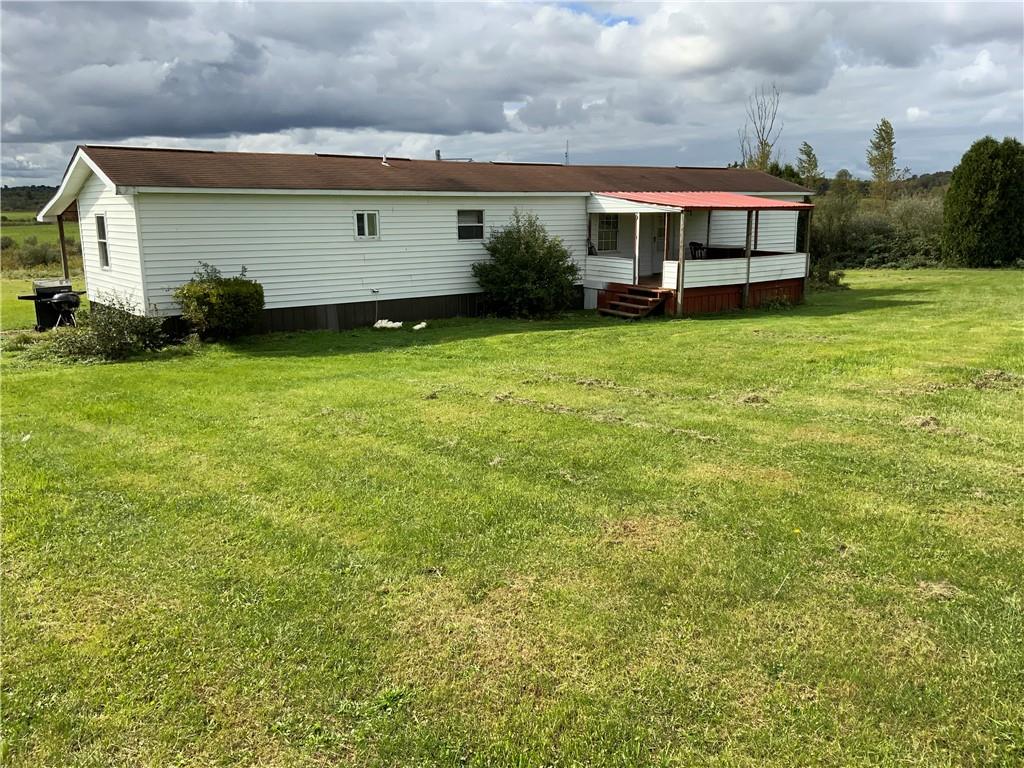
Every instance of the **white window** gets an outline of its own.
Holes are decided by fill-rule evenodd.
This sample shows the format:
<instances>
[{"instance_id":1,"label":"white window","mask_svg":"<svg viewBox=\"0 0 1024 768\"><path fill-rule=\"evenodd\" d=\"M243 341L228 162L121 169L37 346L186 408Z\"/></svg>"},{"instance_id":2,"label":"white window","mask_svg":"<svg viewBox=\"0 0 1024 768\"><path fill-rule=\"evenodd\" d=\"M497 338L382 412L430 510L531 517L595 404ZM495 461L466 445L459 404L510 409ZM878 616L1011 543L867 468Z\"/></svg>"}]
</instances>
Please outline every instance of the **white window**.
<instances>
[{"instance_id":1,"label":"white window","mask_svg":"<svg viewBox=\"0 0 1024 768\"><path fill-rule=\"evenodd\" d=\"M618 250L618 239L619 217L617 214L603 214L599 215L597 246L599 251L614 251Z\"/></svg>"},{"instance_id":2,"label":"white window","mask_svg":"<svg viewBox=\"0 0 1024 768\"><path fill-rule=\"evenodd\" d=\"M484 236L484 210L459 210L457 213L457 231L459 240L482 240Z\"/></svg>"},{"instance_id":3,"label":"white window","mask_svg":"<svg viewBox=\"0 0 1024 768\"><path fill-rule=\"evenodd\" d=\"M105 215L95 215L96 233L100 265L103 268L109 268L110 265L108 247Z\"/></svg>"},{"instance_id":4,"label":"white window","mask_svg":"<svg viewBox=\"0 0 1024 768\"><path fill-rule=\"evenodd\" d=\"M377 211L355 211L355 225L356 239L379 239L379 223Z\"/></svg>"}]
</instances>

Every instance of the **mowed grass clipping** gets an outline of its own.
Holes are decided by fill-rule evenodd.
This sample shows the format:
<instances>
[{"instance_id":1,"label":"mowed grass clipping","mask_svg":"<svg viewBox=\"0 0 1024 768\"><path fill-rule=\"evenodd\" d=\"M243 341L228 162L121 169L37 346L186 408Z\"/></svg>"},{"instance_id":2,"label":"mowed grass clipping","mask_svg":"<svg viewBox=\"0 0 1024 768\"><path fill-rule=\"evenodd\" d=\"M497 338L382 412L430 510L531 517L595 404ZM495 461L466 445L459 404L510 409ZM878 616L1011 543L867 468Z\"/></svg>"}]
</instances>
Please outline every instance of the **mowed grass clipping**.
<instances>
[{"instance_id":1,"label":"mowed grass clipping","mask_svg":"<svg viewBox=\"0 0 1024 768\"><path fill-rule=\"evenodd\" d=\"M574 765L787 766L802 765L1020 765L1024 758L1024 354L1020 271L855 272L851 290L819 294L795 310L630 324L584 314L550 322L463 320L432 323L426 330L283 334L164 359L102 366L32 367L8 355L3 378L3 749L11 766Z\"/></svg>"}]
</instances>

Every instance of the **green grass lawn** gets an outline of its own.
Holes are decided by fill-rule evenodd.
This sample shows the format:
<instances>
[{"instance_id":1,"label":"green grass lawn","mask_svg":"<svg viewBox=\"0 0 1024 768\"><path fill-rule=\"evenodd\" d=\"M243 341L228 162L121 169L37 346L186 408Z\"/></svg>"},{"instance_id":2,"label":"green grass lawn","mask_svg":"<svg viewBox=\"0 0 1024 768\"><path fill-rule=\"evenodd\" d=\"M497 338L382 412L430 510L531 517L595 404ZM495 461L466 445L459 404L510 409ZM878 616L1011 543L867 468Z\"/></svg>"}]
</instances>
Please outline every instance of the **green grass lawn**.
<instances>
[{"instance_id":1,"label":"green grass lawn","mask_svg":"<svg viewBox=\"0 0 1024 768\"><path fill-rule=\"evenodd\" d=\"M584 315L553 322L455 321L432 323L428 330L284 334L125 364L39 368L8 354L3 370L3 726L7 764L14 766L409 765L583 766L1020 765L1024 759L1024 293L1020 271L854 272L851 290L819 294L796 310L631 324Z\"/></svg>"}]
</instances>

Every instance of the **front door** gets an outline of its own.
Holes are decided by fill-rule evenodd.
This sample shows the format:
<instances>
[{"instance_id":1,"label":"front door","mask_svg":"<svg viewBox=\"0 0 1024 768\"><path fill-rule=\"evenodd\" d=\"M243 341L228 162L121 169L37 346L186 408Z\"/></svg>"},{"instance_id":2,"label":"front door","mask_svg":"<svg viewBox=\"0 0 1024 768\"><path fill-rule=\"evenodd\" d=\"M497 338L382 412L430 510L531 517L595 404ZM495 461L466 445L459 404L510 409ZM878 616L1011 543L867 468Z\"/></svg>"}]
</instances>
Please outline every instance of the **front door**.
<instances>
[{"instance_id":1,"label":"front door","mask_svg":"<svg viewBox=\"0 0 1024 768\"><path fill-rule=\"evenodd\" d=\"M660 273L663 256L665 231L664 226L664 214L641 214L640 219L638 275L642 277Z\"/></svg>"},{"instance_id":2,"label":"front door","mask_svg":"<svg viewBox=\"0 0 1024 768\"><path fill-rule=\"evenodd\" d=\"M665 225L665 214L655 214L654 219L651 252L652 272L658 273L662 272L661 265L664 259L665 251L665 238L666 234Z\"/></svg>"}]
</instances>

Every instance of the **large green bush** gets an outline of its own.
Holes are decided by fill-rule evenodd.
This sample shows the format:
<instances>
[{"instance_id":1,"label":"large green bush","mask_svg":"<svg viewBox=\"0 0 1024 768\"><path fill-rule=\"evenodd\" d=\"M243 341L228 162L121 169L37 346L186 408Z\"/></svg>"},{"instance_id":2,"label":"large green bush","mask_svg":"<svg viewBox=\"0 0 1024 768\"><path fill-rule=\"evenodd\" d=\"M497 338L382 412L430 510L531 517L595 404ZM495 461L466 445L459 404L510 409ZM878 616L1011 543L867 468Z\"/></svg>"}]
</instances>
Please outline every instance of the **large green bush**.
<instances>
[{"instance_id":1,"label":"large green bush","mask_svg":"<svg viewBox=\"0 0 1024 768\"><path fill-rule=\"evenodd\" d=\"M522 317L549 316L564 310L570 306L575 296L575 284L580 274L571 254L560 238L550 235L535 214L516 211L507 226L491 231L484 245L492 259L472 265L473 274L484 291L491 311L501 315Z\"/></svg>"},{"instance_id":2,"label":"large green bush","mask_svg":"<svg viewBox=\"0 0 1024 768\"><path fill-rule=\"evenodd\" d=\"M257 282L246 278L244 266L238 276L224 277L220 270L209 264L200 261L200 267L189 282L175 290L173 297L181 306L183 316L203 338L229 339L252 331L258 322L264 307L264 288Z\"/></svg>"},{"instance_id":3,"label":"large green bush","mask_svg":"<svg viewBox=\"0 0 1024 768\"><path fill-rule=\"evenodd\" d=\"M999 142L990 136L974 142L954 170L944 206L943 248L948 259L967 266L988 267L1012 265L1024 256L1024 144L1010 136Z\"/></svg>"}]
</instances>

